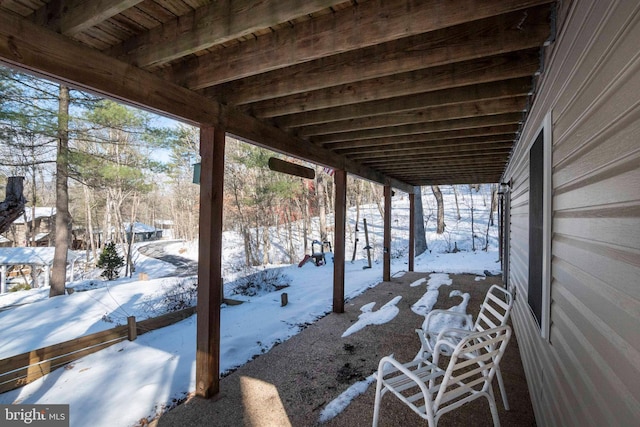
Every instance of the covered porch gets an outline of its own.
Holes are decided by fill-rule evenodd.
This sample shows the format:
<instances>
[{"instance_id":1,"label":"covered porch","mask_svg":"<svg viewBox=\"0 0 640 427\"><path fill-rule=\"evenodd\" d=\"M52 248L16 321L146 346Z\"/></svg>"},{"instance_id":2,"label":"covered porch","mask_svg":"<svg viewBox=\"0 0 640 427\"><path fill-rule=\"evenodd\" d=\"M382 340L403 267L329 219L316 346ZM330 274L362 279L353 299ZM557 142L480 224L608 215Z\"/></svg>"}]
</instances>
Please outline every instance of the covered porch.
<instances>
[{"instance_id":1,"label":"covered porch","mask_svg":"<svg viewBox=\"0 0 640 427\"><path fill-rule=\"evenodd\" d=\"M426 282L419 286L409 286L420 279L429 277L429 273L412 272L380 284L346 303L345 312L341 314L331 313L303 330L298 334L221 379L221 391L217 398L209 399L194 397L153 421L152 426L169 426L250 425L307 426L318 425L322 411L345 391L377 370L380 357L391 354L400 361L406 362L412 360L419 348L419 341L414 329L421 326L424 317L414 313L410 308L426 291ZM505 412L495 380L494 387L501 423L510 426L534 426L535 420L519 352L517 340L514 336L508 346L501 368L511 409ZM456 290L470 294L467 312L475 316L490 284L502 284L500 277L488 277L482 280L471 274L451 275L452 285L440 287L438 301L433 308L449 308L460 303L462 299L456 296L450 297L450 292ZM370 426L373 414L375 382L372 382L361 395L348 399L348 406L338 411L338 415L322 425L339 427ZM486 400L479 399L442 417L439 426L488 426L493 424ZM363 305L375 302L375 311L397 296L403 296L397 305L399 311L397 316L387 323L367 326L359 331L343 338L342 334L357 321ZM382 399L381 426L418 425L423 421L390 393Z\"/></svg>"},{"instance_id":2,"label":"covered porch","mask_svg":"<svg viewBox=\"0 0 640 427\"><path fill-rule=\"evenodd\" d=\"M332 317L343 323L359 312L345 309L344 287L346 187L347 173L384 186L385 255L382 281L390 282L391 199L394 189L409 193L413 212L415 186L500 182L535 94L537 77L543 68L544 47L553 37L555 10L552 0L358 1L176 1L161 0L92 2L88 6L59 1L29 3L15 0L0 5L0 62L198 126L202 159L199 231L200 235L196 389L198 396L223 398L227 392L219 383L222 210L224 187L225 138L227 134L288 156L335 169L335 261L333 312L346 314ZM313 343L305 354L314 355L314 347L332 345L331 336ZM413 270L414 244L409 242L408 270ZM336 358L342 350L328 346L327 357ZM371 364L388 350L397 351L390 347L372 357ZM285 362L294 366L299 362L290 354Z\"/></svg>"}]
</instances>

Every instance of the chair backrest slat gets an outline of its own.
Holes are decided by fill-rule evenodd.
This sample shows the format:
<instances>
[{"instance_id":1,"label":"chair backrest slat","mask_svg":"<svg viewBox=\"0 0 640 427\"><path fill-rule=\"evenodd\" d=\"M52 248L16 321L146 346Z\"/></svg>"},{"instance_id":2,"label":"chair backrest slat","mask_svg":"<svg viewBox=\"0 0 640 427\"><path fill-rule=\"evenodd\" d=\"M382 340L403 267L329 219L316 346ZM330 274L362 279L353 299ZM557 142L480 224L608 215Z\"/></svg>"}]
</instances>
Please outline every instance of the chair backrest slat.
<instances>
[{"instance_id":1,"label":"chair backrest slat","mask_svg":"<svg viewBox=\"0 0 640 427\"><path fill-rule=\"evenodd\" d=\"M508 320L513 303L513 299L512 294L505 289L497 285L492 285L488 291L483 302L474 326L474 330L480 331L497 327L506 324Z\"/></svg>"},{"instance_id":2,"label":"chair backrest slat","mask_svg":"<svg viewBox=\"0 0 640 427\"><path fill-rule=\"evenodd\" d=\"M496 295L492 293L489 293L488 296L491 301L499 306L504 310L506 311L506 310L510 309L510 305L501 299Z\"/></svg>"},{"instance_id":3,"label":"chair backrest slat","mask_svg":"<svg viewBox=\"0 0 640 427\"><path fill-rule=\"evenodd\" d=\"M452 354L437 395L433 402L435 410L448 403L455 404L454 400L459 397L481 391L486 392L490 386L496 371L496 367L503 355L512 333L511 329L507 324L498 327L470 334L459 342ZM479 389L475 388L480 385Z\"/></svg>"}]
</instances>

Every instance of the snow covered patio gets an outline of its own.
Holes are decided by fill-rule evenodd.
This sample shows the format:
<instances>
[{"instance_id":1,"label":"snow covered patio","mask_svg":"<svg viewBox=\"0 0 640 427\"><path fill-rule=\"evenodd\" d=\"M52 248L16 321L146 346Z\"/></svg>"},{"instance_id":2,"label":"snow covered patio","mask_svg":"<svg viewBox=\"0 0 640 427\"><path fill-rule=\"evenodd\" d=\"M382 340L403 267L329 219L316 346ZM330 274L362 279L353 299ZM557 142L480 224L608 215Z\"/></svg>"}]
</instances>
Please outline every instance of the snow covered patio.
<instances>
[{"instance_id":1,"label":"snow covered patio","mask_svg":"<svg viewBox=\"0 0 640 427\"><path fill-rule=\"evenodd\" d=\"M194 397L154 421L153 426L209 426L213 425L310 426L319 424L330 426L371 426L375 385L371 378L381 357L392 354L400 361L407 362L414 358L420 346L414 330L422 325L424 317L414 312L417 302L424 302L430 273L408 273L380 284L346 303L344 314L332 313L312 324L297 335L278 345L221 380L221 394L213 400ZM516 339L514 334L501 365L511 411L505 412L494 380L494 384L501 423L510 426L533 426L535 421ZM464 293L470 294L467 311L475 316L488 288L493 284L502 284L500 276L486 277L467 274L451 275L452 285L442 284L434 308L448 308L465 303ZM482 398L442 417L440 426L473 425L492 425L488 404ZM415 425L424 423L420 418L393 396L387 395L382 399L381 426ZM360 381L365 392L361 394L352 386ZM387 303L386 314L373 315ZM320 423L321 416L329 420Z\"/></svg>"}]
</instances>

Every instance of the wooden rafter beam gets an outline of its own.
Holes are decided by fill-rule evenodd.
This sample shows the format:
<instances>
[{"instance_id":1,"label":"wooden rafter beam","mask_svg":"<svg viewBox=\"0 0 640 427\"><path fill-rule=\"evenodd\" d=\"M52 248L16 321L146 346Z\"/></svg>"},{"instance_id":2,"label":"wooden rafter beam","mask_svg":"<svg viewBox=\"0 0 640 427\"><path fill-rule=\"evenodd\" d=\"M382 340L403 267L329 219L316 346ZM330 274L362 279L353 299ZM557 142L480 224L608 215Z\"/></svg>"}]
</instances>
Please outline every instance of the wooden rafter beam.
<instances>
[{"instance_id":1,"label":"wooden rafter beam","mask_svg":"<svg viewBox=\"0 0 640 427\"><path fill-rule=\"evenodd\" d=\"M248 110L258 118L274 117L303 112L362 103L373 99L382 100L452 88L486 83L517 78L533 75L540 67L539 48L516 52L445 65L348 84L255 103L248 106Z\"/></svg>"},{"instance_id":2,"label":"wooden rafter beam","mask_svg":"<svg viewBox=\"0 0 640 427\"><path fill-rule=\"evenodd\" d=\"M523 77L505 81L486 83L478 85L460 87L402 97L364 103L301 113L280 117L274 120L278 126L285 129L329 122L399 113L430 107L438 107L476 101L526 95L531 91L531 78Z\"/></svg>"},{"instance_id":3,"label":"wooden rafter beam","mask_svg":"<svg viewBox=\"0 0 640 427\"><path fill-rule=\"evenodd\" d=\"M510 98L504 98L492 100L476 101L439 107L430 107L406 112L340 121L319 125L298 128L296 132L298 136L305 138L317 135L323 135L380 128L390 126L398 126L416 123L433 122L473 117L479 117L518 112L524 113L527 103L527 96L517 96Z\"/></svg>"},{"instance_id":4,"label":"wooden rafter beam","mask_svg":"<svg viewBox=\"0 0 640 427\"><path fill-rule=\"evenodd\" d=\"M428 135L415 134L417 135L411 135L389 138L381 138L370 140L354 141L354 144L358 144L362 141L362 146L358 145L357 147L348 148L340 148L332 149L336 152L342 154L348 154L354 152L360 152L375 151L378 147L391 146L400 146L408 144L433 144L440 140L436 139L432 139L431 135L427 134ZM514 141L516 135L512 134L497 134L499 135L469 137L467 138L461 138L449 139L451 141L462 141L467 139L484 138L494 138L497 140L505 140ZM447 139L443 139L445 143Z\"/></svg>"},{"instance_id":5,"label":"wooden rafter beam","mask_svg":"<svg viewBox=\"0 0 640 427\"><path fill-rule=\"evenodd\" d=\"M406 179L416 185L426 186L438 184L439 185L458 185L474 183L495 183L499 182L502 172L497 172L492 174L486 174L482 175L476 174L450 174L441 176L427 177L420 177L413 180Z\"/></svg>"},{"instance_id":6,"label":"wooden rafter beam","mask_svg":"<svg viewBox=\"0 0 640 427\"><path fill-rule=\"evenodd\" d=\"M490 162L496 162L493 164L502 164L508 157L511 152L499 152L495 151L487 154L475 155L474 154L458 156L454 159L451 154L442 156L440 155L423 158L414 158L411 162L407 162L406 157L391 157L387 159L376 159L366 162L368 164L380 164L380 169L387 171L397 168L406 168L408 165L413 166L409 169L418 169L421 167L427 167L439 164L449 165L452 167L462 167L483 166Z\"/></svg>"},{"instance_id":7,"label":"wooden rafter beam","mask_svg":"<svg viewBox=\"0 0 640 427\"><path fill-rule=\"evenodd\" d=\"M207 89L204 93L232 105L240 105L312 91L400 73L404 73L469 60L539 47L549 34L549 7L545 5L530 9L518 11L410 37L403 38L354 52L348 52L234 81Z\"/></svg>"},{"instance_id":8,"label":"wooden rafter beam","mask_svg":"<svg viewBox=\"0 0 640 427\"><path fill-rule=\"evenodd\" d=\"M418 178L449 175L454 176L460 174L472 174L476 175L481 174L493 175L502 172L504 168L502 165L482 165L480 169L477 165L472 167L445 167L447 166L434 168L426 167L420 171L396 171L395 173L404 178L412 181Z\"/></svg>"},{"instance_id":9,"label":"wooden rafter beam","mask_svg":"<svg viewBox=\"0 0 640 427\"><path fill-rule=\"evenodd\" d=\"M395 155L391 153L384 157L377 157L369 159L358 159L362 164L377 168L381 168L390 165L401 163L409 164L412 163L417 164L422 161L435 161L439 159L446 160L451 160L455 158L457 160L477 160L489 158L497 158L508 156L511 152L511 148L498 149L486 151L465 152L461 152L454 150L449 150L445 153L431 154L419 153L412 155L403 154L401 155Z\"/></svg>"},{"instance_id":10,"label":"wooden rafter beam","mask_svg":"<svg viewBox=\"0 0 640 427\"><path fill-rule=\"evenodd\" d=\"M240 112L226 108L214 101L187 89L168 82L150 73L117 60L95 50L73 42L61 35L32 23L13 14L0 11L0 62L85 90L100 94L121 102L196 125L224 125L227 131L247 141L315 163L342 169L366 179L381 183L388 183L409 193L413 191L413 187L358 164L342 156L289 135L277 128Z\"/></svg>"},{"instance_id":11,"label":"wooden rafter beam","mask_svg":"<svg viewBox=\"0 0 640 427\"><path fill-rule=\"evenodd\" d=\"M474 143L497 142L514 142L516 135L515 133L507 133L503 134L497 134L474 136L463 136L451 138L434 138L433 134L421 135L413 135L404 139L399 139L387 140L383 139L375 140L375 143L351 148L335 149L333 150L341 154L348 155L362 153L374 152L380 149L389 149L400 150L404 148L418 148L424 146L448 146L454 144ZM356 141L359 142L367 142L365 141Z\"/></svg>"},{"instance_id":12,"label":"wooden rafter beam","mask_svg":"<svg viewBox=\"0 0 640 427\"><path fill-rule=\"evenodd\" d=\"M374 141L383 138L401 138L408 135L422 135L430 133L436 133L458 131L458 134L448 134L435 135L445 138L449 138L453 135L464 136L476 136L496 133L515 132L519 123L524 119L522 113L508 113L498 115L466 118L436 122L419 123L400 126L333 134L323 137L319 136L312 139L313 143L326 145L331 148L348 148L360 145L356 141L363 140Z\"/></svg>"},{"instance_id":13,"label":"wooden rafter beam","mask_svg":"<svg viewBox=\"0 0 640 427\"><path fill-rule=\"evenodd\" d=\"M405 177L410 176L414 177L447 173L453 174L454 173L460 173L461 171L477 173L489 173L500 172L504 169L504 165L492 163L488 163L480 165L473 165L474 169L481 165L481 170L475 171L467 167L461 166L449 166L447 165L429 166L419 170L405 169L399 169L393 170L395 174Z\"/></svg>"},{"instance_id":14,"label":"wooden rafter beam","mask_svg":"<svg viewBox=\"0 0 640 427\"><path fill-rule=\"evenodd\" d=\"M420 160L422 158L426 159L447 158L461 158L471 156L492 156L496 154L509 153L512 148L511 144L499 144L493 145L489 144L485 144L481 147L466 147L468 146L445 148L429 148L429 147L413 149L409 149L400 151L394 150L382 150L372 153L353 155L350 157L360 162L368 164L375 162L381 162L392 161L398 159L408 162Z\"/></svg>"},{"instance_id":15,"label":"wooden rafter beam","mask_svg":"<svg viewBox=\"0 0 640 427\"><path fill-rule=\"evenodd\" d=\"M468 146L481 148L481 147L492 144L500 144L503 146L507 144L513 144L515 134L501 134L496 135L448 139L437 139L429 141L424 141L409 143L393 144L389 144L351 149L347 150L339 150L340 154L348 156L362 155L376 152L379 150L402 151L423 148L432 148L430 149L442 148L463 147Z\"/></svg>"},{"instance_id":16,"label":"wooden rafter beam","mask_svg":"<svg viewBox=\"0 0 640 427\"><path fill-rule=\"evenodd\" d=\"M505 167L501 162L503 157L497 157L495 156L487 159L462 159L456 162L449 162L448 159L429 159L417 161L415 165L409 165L405 162L391 162L387 165L381 166L381 169L390 172L397 173L401 171L406 171L420 173L423 171L436 170L438 169L480 167L484 169L485 167L496 166Z\"/></svg>"},{"instance_id":17,"label":"wooden rafter beam","mask_svg":"<svg viewBox=\"0 0 640 427\"><path fill-rule=\"evenodd\" d=\"M88 29L101 23L141 2L143 0L74 0L70 1L58 0L53 0L36 12L36 22L64 35L72 37Z\"/></svg>"},{"instance_id":18,"label":"wooden rafter beam","mask_svg":"<svg viewBox=\"0 0 640 427\"><path fill-rule=\"evenodd\" d=\"M474 0L457 0L454 8L449 0L437 0L426 2L419 2L403 0L388 0L383 2L367 2L284 29L186 62L174 68L169 79L192 89L201 89L217 84L266 72L344 52L365 48L400 38L428 32L464 23L549 3L551 0L485 0L481 2Z\"/></svg>"},{"instance_id":19,"label":"wooden rafter beam","mask_svg":"<svg viewBox=\"0 0 640 427\"><path fill-rule=\"evenodd\" d=\"M237 38L249 35L254 32L316 12L344 2L344 0L268 0L257 2L250 0L236 0L232 1L215 1L193 12L170 21L107 51L110 56L119 57L125 61L143 68L162 64L173 60Z\"/></svg>"}]
</instances>

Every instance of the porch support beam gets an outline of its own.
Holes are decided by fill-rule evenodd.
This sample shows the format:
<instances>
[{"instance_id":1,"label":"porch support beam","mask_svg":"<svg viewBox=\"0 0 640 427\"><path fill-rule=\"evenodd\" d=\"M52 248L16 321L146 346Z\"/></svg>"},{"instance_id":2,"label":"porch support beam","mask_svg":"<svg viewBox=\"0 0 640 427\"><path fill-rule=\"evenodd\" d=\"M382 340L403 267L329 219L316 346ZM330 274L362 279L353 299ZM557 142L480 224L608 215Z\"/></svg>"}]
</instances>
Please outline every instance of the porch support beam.
<instances>
[{"instance_id":1,"label":"porch support beam","mask_svg":"<svg viewBox=\"0 0 640 427\"><path fill-rule=\"evenodd\" d=\"M345 272L345 236L346 214L346 200L347 172L343 170L336 170L334 175L335 187L335 208L334 241L334 253L333 308L334 313L344 313L344 294Z\"/></svg>"},{"instance_id":2,"label":"porch support beam","mask_svg":"<svg viewBox=\"0 0 640 427\"><path fill-rule=\"evenodd\" d=\"M392 189L390 185L384 185L384 210L383 241L383 281L390 281L390 257L391 235L391 205Z\"/></svg>"},{"instance_id":3,"label":"porch support beam","mask_svg":"<svg viewBox=\"0 0 640 427\"><path fill-rule=\"evenodd\" d=\"M410 214L409 223L409 240L408 269L409 273L414 271L415 245L415 233L416 229L415 224L415 192L410 194L409 195L409 210Z\"/></svg>"},{"instance_id":4,"label":"porch support beam","mask_svg":"<svg viewBox=\"0 0 640 427\"><path fill-rule=\"evenodd\" d=\"M197 316L196 395L206 398L212 397L219 393L220 350L220 311L222 287L222 271L221 266L224 170L225 130L221 127L202 126L200 133L201 177L200 188L199 247Z\"/></svg>"},{"instance_id":5,"label":"porch support beam","mask_svg":"<svg viewBox=\"0 0 640 427\"><path fill-rule=\"evenodd\" d=\"M342 169L368 180L380 183L389 181L399 189L413 188L407 184L390 178L357 164L342 156L287 134L280 129L225 106L185 88L169 82L139 68L127 64L88 47L72 42L67 38L8 12L0 11L0 62L85 90L156 113L161 114L196 125L206 124L213 126L223 124L228 132L251 143L336 169Z\"/></svg>"}]
</instances>

